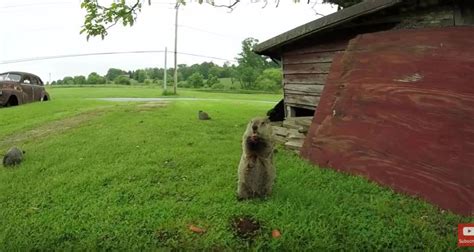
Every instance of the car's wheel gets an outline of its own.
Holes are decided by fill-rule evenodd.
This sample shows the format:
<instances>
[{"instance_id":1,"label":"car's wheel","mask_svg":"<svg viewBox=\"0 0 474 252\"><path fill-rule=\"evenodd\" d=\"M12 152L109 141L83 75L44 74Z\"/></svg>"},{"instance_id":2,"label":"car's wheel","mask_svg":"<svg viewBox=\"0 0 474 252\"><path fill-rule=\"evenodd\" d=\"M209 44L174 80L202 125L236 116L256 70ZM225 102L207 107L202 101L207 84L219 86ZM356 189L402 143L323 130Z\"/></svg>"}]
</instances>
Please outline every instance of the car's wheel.
<instances>
[{"instance_id":1,"label":"car's wheel","mask_svg":"<svg viewBox=\"0 0 474 252\"><path fill-rule=\"evenodd\" d=\"M5 106L7 107L16 106L18 105L18 100L16 96L12 95L9 99Z\"/></svg>"}]
</instances>

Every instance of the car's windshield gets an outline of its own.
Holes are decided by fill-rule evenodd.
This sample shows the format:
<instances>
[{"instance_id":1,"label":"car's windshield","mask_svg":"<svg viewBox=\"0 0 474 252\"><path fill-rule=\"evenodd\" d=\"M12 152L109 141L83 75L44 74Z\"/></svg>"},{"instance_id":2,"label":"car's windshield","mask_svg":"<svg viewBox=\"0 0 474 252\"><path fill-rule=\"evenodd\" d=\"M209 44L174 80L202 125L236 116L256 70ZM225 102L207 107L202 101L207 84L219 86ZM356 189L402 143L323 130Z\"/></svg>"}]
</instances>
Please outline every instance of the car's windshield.
<instances>
[{"instance_id":1,"label":"car's windshield","mask_svg":"<svg viewBox=\"0 0 474 252\"><path fill-rule=\"evenodd\" d=\"M17 74L5 73L4 74L0 74L0 81L12 81L19 82L21 78L21 76Z\"/></svg>"}]
</instances>

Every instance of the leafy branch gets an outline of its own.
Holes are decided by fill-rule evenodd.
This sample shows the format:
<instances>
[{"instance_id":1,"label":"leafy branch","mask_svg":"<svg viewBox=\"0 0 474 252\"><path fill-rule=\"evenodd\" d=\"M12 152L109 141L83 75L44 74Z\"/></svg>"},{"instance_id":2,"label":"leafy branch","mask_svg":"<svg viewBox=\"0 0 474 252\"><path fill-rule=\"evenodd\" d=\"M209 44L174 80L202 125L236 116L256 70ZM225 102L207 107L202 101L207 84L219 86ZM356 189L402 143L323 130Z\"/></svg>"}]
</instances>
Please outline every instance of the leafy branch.
<instances>
[{"instance_id":1,"label":"leafy branch","mask_svg":"<svg viewBox=\"0 0 474 252\"><path fill-rule=\"evenodd\" d=\"M92 36L101 36L102 40L108 33L106 31L121 21L124 26L133 26L137 17L137 12L140 12L142 7L140 0L136 0L134 4L130 6L126 4L125 0L114 2L108 7L105 7L99 4L97 0L84 0L81 4L81 8L86 10L87 14L86 13L84 24L80 32L81 34L85 32L88 40Z\"/></svg>"}]
</instances>

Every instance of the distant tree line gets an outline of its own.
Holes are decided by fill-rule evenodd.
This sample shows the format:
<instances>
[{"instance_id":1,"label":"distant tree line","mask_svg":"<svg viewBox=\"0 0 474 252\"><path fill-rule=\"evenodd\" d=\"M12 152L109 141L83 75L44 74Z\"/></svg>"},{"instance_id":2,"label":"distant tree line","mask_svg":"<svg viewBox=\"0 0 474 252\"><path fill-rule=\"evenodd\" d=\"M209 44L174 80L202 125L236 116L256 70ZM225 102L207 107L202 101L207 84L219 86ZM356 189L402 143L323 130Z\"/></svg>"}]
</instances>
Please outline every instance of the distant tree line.
<instances>
[{"instance_id":1,"label":"distant tree line","mask_svg":"<svg viewBox=\"0 0 474 252\"><path fill-rule=\"evenodd\" d=\"M178 64L178 87L185 88L235 89L257 90L276 91L281 89L282 75L281 70L277 64L266 57L255 54L252 50L254 46L258 43L258 40L249 37L242 42L242 51L236 59L238 64L230 64L228 61L221 66L211 62L204 62L200 64L194 64L189 66L185 64ZM87 76L67 76L60 80L53 81L51 85L96 85L107 84L130 85L142 84L145 85L163 85L163 80L166 71L162 68L151 68L139 69L132 71L127 71L111 67L103 77L94 71ZM168 86L173 85L173 67L166 70Z\"/></svg>"}]
</instances>

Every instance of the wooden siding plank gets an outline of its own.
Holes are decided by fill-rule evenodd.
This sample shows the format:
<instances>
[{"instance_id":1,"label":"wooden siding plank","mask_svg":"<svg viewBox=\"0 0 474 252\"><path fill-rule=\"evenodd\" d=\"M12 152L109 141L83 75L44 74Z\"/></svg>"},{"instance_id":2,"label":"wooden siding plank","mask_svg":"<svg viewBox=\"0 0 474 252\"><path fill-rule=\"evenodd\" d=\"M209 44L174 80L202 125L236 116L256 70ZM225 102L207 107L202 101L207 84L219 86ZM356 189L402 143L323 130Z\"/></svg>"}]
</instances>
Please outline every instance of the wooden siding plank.
<instances>
[{"instance_id":1,"label":"wooden siding plank","mask_svg":"<svg viewBox=\"0 0 474 252\"><path fill-rule=\"evenodd\" d=\"M291 54L283 56L282 59L282 63L283 65L292 64L313 63L328 63L332 62L335 52L322 52L318 53L296 54Z\"/></svg>"},{"instance_id":2,"label":"wooden siding plank","mask_svg":"<svg viewBox=\"0 0 474 252\"><path fill-rule=\"evenodd\" d=\"M321 94L324 88L324 85L318 85L320 84L315 85L299 84L285 83L284 88L285 91L291 91L304 92Z\"/></svg>"},{"instance_id":3,"label":"wooden siding plank","mask_svg":"<svg viewBox=\"0 0 474 252\"><path fill-rule=\"evenodd\" d=\"M302 108L313 110L314 110L318 107L314 105L296 104L294 103L289 103L285 102L285 106L297 107Z\"/></svg>"},{"instance_id":4,"label":"wooden siding plank","mask_svg":"<svg viewBox=\"0 0 474 252\"><path fill-rule=\"evenodd\" d=\"M290 103L299 105L314 106L312 107L317 106L318 102L319 102L320 98L319 96L301 95L297 94L288 94L286 93L284 98L285 102L286 103Z\"/></svg>"},{"instance_id":5,"label":"wooden siding plank","mask_svg":"<svg viewBox=\"0 0 474 252\"><path fill-rule=\"evenodd\" d=\"M310 96L321 96L321 92L307 92L297 91L289 90L285 90L285 94L300 95L307 96L305 95Z\"/></svg>"},{"instance_id":6,"label":"wooden siding plank","mask_svg":"<svg viewBox=\"0 0 474 252\"><path fill-rule=\"evenodd\" d=\"M328 74L330 69L331 63L313 63L309 64L289 64L291 65L285 64L283 66L283 73L286 74Z\"/></svg>"},{"instance_id":7,"label":"wooden siding plank","mask_svg":"<svg viewBox=\"0 0 474 252\"><path fill-rule=\"evenodd\" d=\"M283 79L284 83L303 84L320 84L324 85L326 81L328 74L284 74Z\"/></svg>"},{"instance_id":8,"label":"wooden siding plank","mask_svg":"<svg viewBox=\"0 0 474 252\"><path fill-rule=\"evenodd\" d=\"M473 216L474 188L474 124L474 86L471 82L474 78L474 27L453 27L449 28L414 30L402 30L361 35L352 41L343 57L338 56L334 59L330 74L309 132L301 152L302 156L321 166L364 176L397 191L419 196L441 207L462 215Z\"/></svg>"},{"instance_id":9,"label":"wooden siding plank","mask_svg":"<svg viewBox=\"0 0 474 252\"><path fill-rule=\"evenodd\" d=\"M305 46L293 49L293 50L288 51L283 54L284 57L288 55L297 54L318 53L330 52L343 51L345 50L348 44L349 40L349 38L340 38L342 39L330 41L322 43L317 43L313 45Z\"/></svg>"}]
</instances>

